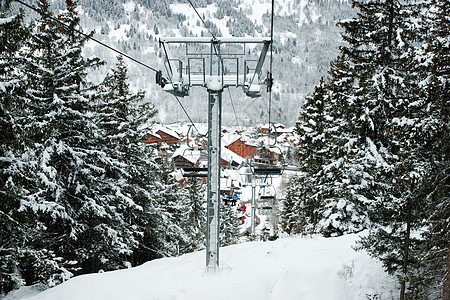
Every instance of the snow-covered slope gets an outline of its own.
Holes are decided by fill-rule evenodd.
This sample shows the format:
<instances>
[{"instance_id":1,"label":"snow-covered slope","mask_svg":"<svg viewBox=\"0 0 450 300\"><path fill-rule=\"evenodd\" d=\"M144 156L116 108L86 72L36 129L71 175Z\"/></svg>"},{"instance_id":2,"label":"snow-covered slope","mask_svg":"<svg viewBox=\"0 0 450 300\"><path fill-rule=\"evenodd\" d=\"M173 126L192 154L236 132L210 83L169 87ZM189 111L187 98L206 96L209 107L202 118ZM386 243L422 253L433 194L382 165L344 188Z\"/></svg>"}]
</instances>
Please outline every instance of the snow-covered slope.
<instances>
[{"instance_id":1,"label":"snow-covered slope","mask_svg":"<svg viewBox=\"0 0 450 300\"><path fill-rule=\"evenodd\" d=\"M143 299L289 299L345 300L350 299L396 299L397 294L395 280L384 272L380 264L362 252L355 252L352 247L357 239L358 235L349 235L338 238L304 237L282 238L272 242L250 242L222 248L220 253L221 269L218 273L206 273L204 269L205 259L205 251L188 254L179 257L155 260L132 269L80 276L54 288L28 298L32 292L23 290L7 297L7 300L18 299L49 300L78 299L83 300L88 299L105 300L118 299L122 300Z\"/></svg>"}]
</instances>

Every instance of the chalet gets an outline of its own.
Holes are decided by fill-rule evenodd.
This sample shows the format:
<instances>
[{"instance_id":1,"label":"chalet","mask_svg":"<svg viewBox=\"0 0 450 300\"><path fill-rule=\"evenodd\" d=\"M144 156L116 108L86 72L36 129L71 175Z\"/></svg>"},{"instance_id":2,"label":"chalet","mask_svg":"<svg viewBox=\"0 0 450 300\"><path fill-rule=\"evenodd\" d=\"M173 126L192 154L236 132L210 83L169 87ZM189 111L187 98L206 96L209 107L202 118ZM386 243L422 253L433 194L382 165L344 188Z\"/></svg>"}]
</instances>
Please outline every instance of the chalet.
<instances>
[{"instance_id":1,"label":"chalet","mask_svg":"<svg viewBox=\"0 0 450 300\"><path fill-rule=\"evenodd\" d=\"M207 167L207 161L205 155L199 150L190 148L186 145L183 145L177 149L176 149L172 156L172 160L174 165L176 169L174 173L174 179L180 184L184 184L187 179L188 170L186 174L186 168L203 168ZM203 178L203 183L206 183L206 177ZM199 173L205 173L204 171Z\"/></svg>"},{"instance_id":2,"label":"chalet","mask_svg":"<svg viewBox=\"0 0 450 300\"><path fill-rule=\"evenodd\" d=\"M281 130L282 132L284 128L285 130L285 126L282 124L276 123L278 124L272 124L273 127L275 127L275 129L272 129L272 134L280 134ZM270 130L269 124L264 124L259 127L259 132L262 133L269 133L269 128Z\"/></svg>"},{"instance_id":3,"label":"chalet","mask_svg":"<svg viewBox=\"0 0 450 300\"><path fill-rule=\"evenodd\" d=\"M202 155L200 150L195 150L191 149L185 145L183 145L176 150L172 156L172 160L174 164L177 169L187 168L198 167L202 164L204 164L201 159Z\"/></svg>"},{"instance_id":4,"label":"chalet","mask_svg":"<svg viewBox=\"0 0 450 300\"><path fill-rule=\"evenodd\" d=\"M244 161L244 160L241 156L234 152L226 148L222 147L221 154L221 166L223 167L227 167L236 168L240 166L241 166Z\"/></svg>"},{"instance_id":5,"label":"chalet","mask_svg":"<svg viewBox=\"0 0 450 300\"><path fill-rule=\"evenodd\" d=\"M283 157L280 149L271 147L263 147L255 150L254 159L255 163L265 164L270 165L276 164L283 161Z\"/></svg>"},{"instance_id":6,"label":"chalet","mask_svg":"<svg viewBox=\"0 0 450 300\"><path fill-rule=\"evenodd\" d=\"M227 145L226 148L243 158L252 157L254 152L256 148L256 146L246 144L245 140L244 142L239 136L237 139Z\"/></svg>"},{"instance_id":7,"label":"chalet","mask_svg":"<svg viewBox=\"0 0 450 300\"><path fill-rule=\"evenodd\" d=\"M155 144L159 145L163 143L170 145L179 145L181 140L179 135L175 132L165 127L160 125L156 125L151 131L149 131L143 139L143 142L147 144Z\"/></svg>"},{"instance_id":8,"label":"chalet","mask_svg":"<svg viewBox=\"0 0 450 300\"><path fill-rule=\"evenodd\" d=\"M146 144L161 144L162 142L162 137L156 133L152 132L148 132L143 139L143 142Z\"/></svg>"}]
</instances>

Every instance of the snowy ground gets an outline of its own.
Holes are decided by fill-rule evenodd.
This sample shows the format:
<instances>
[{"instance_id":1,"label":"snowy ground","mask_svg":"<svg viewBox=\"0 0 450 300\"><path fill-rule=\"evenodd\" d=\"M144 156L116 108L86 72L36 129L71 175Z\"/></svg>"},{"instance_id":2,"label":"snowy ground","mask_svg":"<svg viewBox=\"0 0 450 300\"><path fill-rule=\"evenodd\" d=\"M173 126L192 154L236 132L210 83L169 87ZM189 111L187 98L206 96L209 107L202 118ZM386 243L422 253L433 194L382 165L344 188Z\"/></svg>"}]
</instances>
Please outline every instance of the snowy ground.
<instances>
[{"instance_id":1,"label":"snowy ground","mask_svg":"<svg viewBox=\"0 0 450 300\"><path fill-rule=\"evenodd\" d=\"M307 237L281 238L273 242L250 242L221 248L220 256L221 268L217 273L205 273L205 251L188 254L175 258L166 258L152 261L136 268L118 271L80 276L72 279L54 288L41 293L28 289L24 289L6 297L5 300L22 299L45 300L86 299L106 300L117 299L123 300L142 299L288 299L316 300L376 299L380 300L397 299L397 290L395 279L384 273L380 264L362 252L355 252L351 247L358 238L357 235L347 235L339 238Z\"/></svg>"}]
</instances>

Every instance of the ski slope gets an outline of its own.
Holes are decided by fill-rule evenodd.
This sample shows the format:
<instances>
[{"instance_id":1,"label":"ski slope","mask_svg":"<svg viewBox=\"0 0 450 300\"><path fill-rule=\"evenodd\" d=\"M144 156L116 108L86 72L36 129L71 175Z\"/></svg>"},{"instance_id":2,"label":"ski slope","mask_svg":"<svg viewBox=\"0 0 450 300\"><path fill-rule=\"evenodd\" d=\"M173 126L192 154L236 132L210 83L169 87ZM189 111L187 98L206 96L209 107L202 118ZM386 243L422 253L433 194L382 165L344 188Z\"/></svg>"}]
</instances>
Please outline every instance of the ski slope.
<instances>
[{"instance_id":1,"label":"ski slope","mask_svg":"<svg viewBox=\"0 0 450 300\"><path fill-rule=\"evenodd\" d=\"M339 238L307 237L297 237L281 238L272 242L249 242L221 248L220 257L221 269L217 273L205 273L205 252L201 251L174 258L159 259L131 269L78 276L52 289L40 293L31 289L22 289L4 298L8 300L18 299L41 300L79 300L94 299L98 300L187 299L284 299L320 300L373 299L397 299L398 290L394 278L387 275L378 262L372 259L363 252L355 252L352 247L357 239L358 235L347 235Z\"/></svg>"}]
</instances>

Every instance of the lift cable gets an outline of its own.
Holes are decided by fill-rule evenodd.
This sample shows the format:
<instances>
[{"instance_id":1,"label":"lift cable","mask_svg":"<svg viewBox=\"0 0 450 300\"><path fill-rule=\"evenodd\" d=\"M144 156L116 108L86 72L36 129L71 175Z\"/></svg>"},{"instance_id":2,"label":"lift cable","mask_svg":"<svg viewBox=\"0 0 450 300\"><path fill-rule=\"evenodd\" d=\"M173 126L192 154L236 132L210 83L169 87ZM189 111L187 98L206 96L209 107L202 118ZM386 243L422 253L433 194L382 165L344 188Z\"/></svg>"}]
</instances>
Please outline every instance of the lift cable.
<instances>
[{"instance_id":1,"label":"lift cable","mask_svg":"<svg viewBox=\"0 0 450 300\"><path fill-rule=\"evenodd\" d=\"M202 22L205 27L209 31L213 38L213 39L217 39L216 38L204 20L198 12L196 8L193 4L191 0L188 0L188 1ZM236 112L233 99L231 93L229 89L228 90L228 91L232 106L234 115L238 126L239 126L239 122L238 121ZM214 49L215 53L219 58L221 64L222 72L223 73L224 72L224 68L223 59L216 47L214 44Z\"/></svg>"},{"instance_id":2,"label":"lift cable","mask_svg":"<svg viewBox=\"0 0 450 300\"><path fill-rule=\"evenodd\" d=\"M13 0L36 12L41 15L54 21L70 30L79 34L99 44L104 47L125 57L138 64L155 72L159 72L158 70L120 51L104 43L85 33L80 30L76 29L73 27L66 24L54 17L38 9L33 6L26 3L20 0ZM194 123L181 102L178 97L174 95L179 104L189 120L196 130L198 130Z\"/></svg>"},{"instance_id":3,"label":"lift cable","mask_svg":"<svg viewBox=\"0 0 450 300\"><path fill-rule=\"evenodd\" d=\"M196 130L199 134L200 132L187 112L185 108L178 97L174 94L173 95L176 99L179 104L189 120L192 125Z\"/></svg>"},{"instance_id":4,"label":"lift cable","mask_svg":"<svg viewBox=\"0 0 450 300\"><path fill-rule=\"evenodd\" d=\"M230 90L228 89L229 96L231 101L233 112L236 120L236 124L239 128L240 127L239 124L239 123L236 112L233 100Z\"/></svg>"},{"instance_id":5,"label":"lift cable","mask_svg":"<svg viewBox=\"0 0 450 300\"><path fill-rule=\"evenodd\" d=\"M194 10L197 15L202 22L204 26L209 32L213 38L215 40L216 40L216 36L215 36L210 28L206 23L205 21L199 13L195 6L194 5L191 0L188 0L189 3ZM222 62L223 62L222 58L219 52L218 52L215 44L213 44L214 49L215 53L219 58L221 61ZM222 67L223 69L223 65L222 63Z\"/></svg>"},{"instance_id":6,"label":"lift cable","mask_svg":"<svg viewBox=\"0 0 450 300\"><path fill-rule=\"evenodd\" d=\"M271 17L271 34L270 39L271 37L270 48L270 59L269 76L268 80L269 80L268 84L269 100L269 112L268 110L269 126L268 134L269 136L269 142L270 144L271 128L271 110L272 94L273 76L272 78L273 62L273 31L274 25L274 0L272 0Z\"/></svg>"},{"instance_id":7,"label":"lift cable","mask_svg":"<svg viewBox=\"0 0 450 300\"><path fill-rule=\"evenodd\" d=\"M146 64L141 62L134 58L108 45L96 39L90 35L85 33L80 30L76 29L73 27L66 24L49 14L45 13L31 5L28 4L20 0L13 0L38 13L43 16L52 20L72 31L77 33L107 48L112 51L117 53L145 67L155 72L158 72L158 70Z\"/></svg>"},{"instance_id":8,"label":"lift cable","mask_svg":"<svg viewBox=\"0 0 450 300\"><path fill-rule=\"evenodd\" d=\"M209 27L200 15L199 13L193 4L191 0L188 0L188 1L200 19L205 27L210 33L213 38L216 39L215 35L214 35Z\"/></svg>"}]
</instances>

